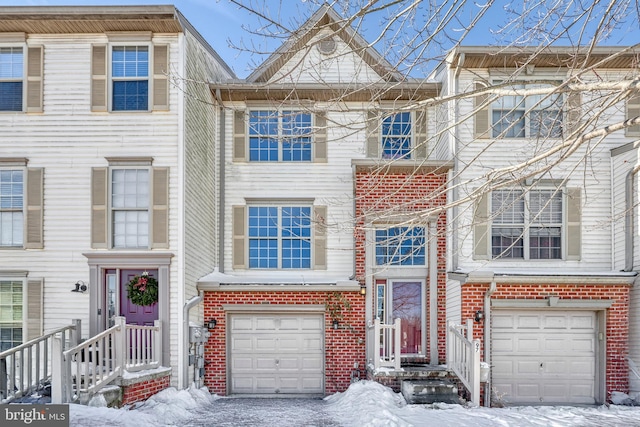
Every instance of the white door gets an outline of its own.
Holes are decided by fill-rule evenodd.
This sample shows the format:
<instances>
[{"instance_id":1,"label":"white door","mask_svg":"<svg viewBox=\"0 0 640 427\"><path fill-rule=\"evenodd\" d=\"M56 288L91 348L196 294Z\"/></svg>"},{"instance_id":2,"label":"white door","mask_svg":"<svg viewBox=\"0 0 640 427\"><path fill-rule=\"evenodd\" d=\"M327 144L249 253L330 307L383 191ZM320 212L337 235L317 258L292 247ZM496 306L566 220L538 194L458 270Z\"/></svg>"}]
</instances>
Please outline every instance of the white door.
<instances>
[{"instance_id":1,"label":"white door","mask_svg":"<svg viewBox=\"0 0 640 427\"><path fill-rule=\"evenodd\" d=\"M230 318L230 394L324 394L324 314L270 314L233 314Z\"/></svg>"},{"instance_id":2,"label":"white door","mask_svg":"<svg viewBox=\"0 0 640 427\"><path fill-rule=\"evenodd\" d=\"M595 390L597 333L596 314L592 311L528 310L496 310L492 312L491 320L492 334L492 385L498 397L508 404L595 404Z\"/></svg>"}]
</instances>

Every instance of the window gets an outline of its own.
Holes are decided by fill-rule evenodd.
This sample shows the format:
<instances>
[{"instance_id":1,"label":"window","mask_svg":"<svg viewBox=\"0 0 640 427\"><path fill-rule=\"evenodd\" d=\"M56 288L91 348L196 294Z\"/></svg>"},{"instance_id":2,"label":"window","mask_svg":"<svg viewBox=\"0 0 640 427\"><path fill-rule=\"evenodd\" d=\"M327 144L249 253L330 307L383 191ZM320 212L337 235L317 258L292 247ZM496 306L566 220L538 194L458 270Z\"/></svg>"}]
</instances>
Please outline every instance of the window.
<instances>
[{"instance_id":1,"label":"window","mask_svg":"<svg viewBox=\"0 0 640 427\"><path fill-rule=\"evenodd\" d=\"M525 96L516 95L499 97L492 104L492 113L493 137L513 138L538 137L562 138L563 100L562 94L540 94ZM540 88L547 88L552 85L530 84L515 84L507 87L514 90L530 90ZM497 85L502 82L493 82Z\"/></svg>"},{"instance_id":2,"label":"window","mask_svg":"<svg viewBox=\"0 0 640 427\"><path fill-rule=\"evenodd\" d=\"M145 248L149 246L149 169L142 169L128 168L124 169L113 169L111 175L111 197L113 244L113 248Z\"/></svg>"},{"instance_id":3,"label":"window","mask_svg":"<svg viewBox=\"0 0 640 427\"><path fill-rule=\"evenodd\" d=\"M23 49L19 47L2 47L0 50L0 111L23 111L23 84L24 62Z\"/></svg>"},{"instance_id":4,"label":"window","mask_svg":"<svg viewBox=\"0 0 640 427\"><path fill-rule=\"evenodd\" d=\"M311 206L248 206L248 215L249 268L268 269L306 269L311 268Z\"/></svg>"},{"instance_id":5,"label":"window","mask_svg":"<svg viewBox=\"0 0 640 427\"><path fill-rule=\"evenodd\" d=\"M411 228L407 227L396 227L383 230L376 230L376 265L383 265L410 266L425 266L425 244L424 227L418 227Z\"/></svg>"},{"instance_id":6,"label":"window","mask_svg":"<svg viewBox=\"0 0 640 427\"><path fill-rule=\"evenodd\" d=\"M492 257L497 258L526 259L562 259L563 205L563 196L562 191L555 189L532 189L526 192L519 190L501 190L493 192L491 198L491 211L493 220L491 231L491 237Z\"/></svg>"},{"instance_id":7,"label":"window","mask_svg":"<svg viewBox=\"0 0 640 427\"><path fill-rule=\"evenodd\" d=\"M22 247L24 234L23 230L24 224L24 174L23 170L8 169L0 169L0 247Z\"/></svg>"},{"instance_id":8,"label":"window","mask_svg":"<svg viewBox=\"0 0 640 427\"><path fill-rule=\"evenodd\" d=\"M11 280L0 280L0 352L16 346L23 342L23 282Z\"/></svg>"},{"instance_id":9,"label":"window","mask_svg":"<svg viewBox=\"0 0 640 427\"><path fill-rule=\"evenodd\" d=\"M312 158L312 114L298 111L284 110L254 110L249 113L249 160L261 162L310 162Z\"/></svg>"},{"instance_id":10,"label":"window","mask_svg":"<svg viewBox=\"0 0 640 427\"><path fill-rule=\"evenodd\" d=\"M382 122L382 158L389 159L397 159L410 157L412 147L411 140L412 133L411 116L411 112L401 112L385 117Z\"/></svg>"},{"instance_id":11,"label":"window","mask_svg":"<svg viewBox=\"0 0 640 427\"><path fill-rule=\"evenodd\" d=\"M115 111L122 111L141 110L145 111L149 109L149 48L146 46L114 46L112 50L112 109Z\"/></svg>"}]
</instances>

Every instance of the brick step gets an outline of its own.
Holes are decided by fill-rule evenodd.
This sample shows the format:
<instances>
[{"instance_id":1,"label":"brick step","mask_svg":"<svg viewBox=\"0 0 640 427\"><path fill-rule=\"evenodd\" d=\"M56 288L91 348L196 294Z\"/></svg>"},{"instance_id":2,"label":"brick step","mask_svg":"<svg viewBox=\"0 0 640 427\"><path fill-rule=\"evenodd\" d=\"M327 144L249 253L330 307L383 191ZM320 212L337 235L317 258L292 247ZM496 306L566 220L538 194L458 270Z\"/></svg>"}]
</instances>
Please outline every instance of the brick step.
<instances>
[{"instance_id":1,"label":"brick step","mask_svg":"<svg viewBox=\"0 0 640 427\"><path fill-rule=\"evenodd\" d=\"M424 380L403 380L401 386L401 392L408 404L426 404L438 402L456 404L460 403L457 386L450 381L437 379L428 379Z\"/></svg>"}]
</instances>

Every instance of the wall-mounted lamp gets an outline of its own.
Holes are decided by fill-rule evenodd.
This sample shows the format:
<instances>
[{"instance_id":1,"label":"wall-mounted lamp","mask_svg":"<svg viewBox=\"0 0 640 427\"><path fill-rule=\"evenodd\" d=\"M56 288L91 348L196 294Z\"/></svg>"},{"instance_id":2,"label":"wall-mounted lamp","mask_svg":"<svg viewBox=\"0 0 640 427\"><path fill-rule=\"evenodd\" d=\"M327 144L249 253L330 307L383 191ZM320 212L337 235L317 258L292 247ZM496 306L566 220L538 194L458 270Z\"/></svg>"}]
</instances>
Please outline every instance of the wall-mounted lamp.
<instances>
[{"instance_id":1,"label":"wall-mounted lamp","mask_svg":"<svg viewBox=\"0 0 640 427\"><path fill-rule=\"evenodd\" d=\"M363 284L360 288L360 294L364 296L365 294L366 296L366 286L364 285Z\"/></svg>"},{"instance_id":2,"label":"wall-mounted lamp","mask_svg":"<svg viewBox=\"0 0 640 427\"><path fill-rule=\"evenodd\" d=\"M474 321L479 322L483 320L484 318L484 312L481 310L477 310L475 313Z\"/></svg>"},{"instance_id":3,"label":"wall-mounted lamp","mask_svg":"<svg viewBox=\"0 0 640 427\"><path fill-rule=\"evenodd\" d=\"M80 280L75 283L75 289L72 289L71 292L78 292L82 293L88 290L87 285L82 281Z\"/></svg>"},{"instance_id":4,"label":"wall-mounted lamp","mask_svg":"<svg viewBox=\"0 0 640 427\"><path fill-rule=\"evenodd\" d=\"M213 318L206 322L205 327L210 330L214 329L217 324L217 323L216 319Z\"/></svg>"},{"instance_id":5,"label":"wall-mounted lamp","mask_svg":"<svg viewBox=\"0 0 640 427\"><path fill-rule=\"evenodd\" d=\"M336 319L334 319L332 323L332 328L335 330L337 330L339 326L339 321Z\"/></svg>"}]
</instances>

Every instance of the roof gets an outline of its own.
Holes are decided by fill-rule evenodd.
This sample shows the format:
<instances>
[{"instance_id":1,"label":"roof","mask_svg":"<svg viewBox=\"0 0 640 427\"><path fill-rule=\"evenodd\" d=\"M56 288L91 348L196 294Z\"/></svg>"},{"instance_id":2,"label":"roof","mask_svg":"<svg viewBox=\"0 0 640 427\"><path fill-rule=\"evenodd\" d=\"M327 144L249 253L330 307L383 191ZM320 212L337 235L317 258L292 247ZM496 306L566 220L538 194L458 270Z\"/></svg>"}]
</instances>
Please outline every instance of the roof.
<instances>
[{"instance_id":1,"label":"roof","mask_svg":"<svg viewBox=\"0 0 640 427\"><path fill-rule=\"evenodd\" d=\"M451 51L446 60L451 68L461 67L466 68L517 68L528 64L540 67L556 67L583 68L596 65L600 68L620 69L638 67L640 54L640 49L628 46L599 46L591 49L559 46L549 46L542 48L531 46L520 47L508 46L459 46Z\"/></svg>"},{"instance_id":2,"label":"roof","mask_svg":"<svg viewBox=\"0 0 640 427\"><path fill-rule=\"evenodd\" d=\"M403 76L393 66L372 47L350 26L348 21L343 18L330 6L325 3L279 48L266 60L247 77L246 82L266 82L279 70L316 35L323 29L330 28L336 36L340 37L343 41L351 46L354 52L360 55L366 63L384 79L388 81L403 81Z\"/></svg>"}]
</instances>

